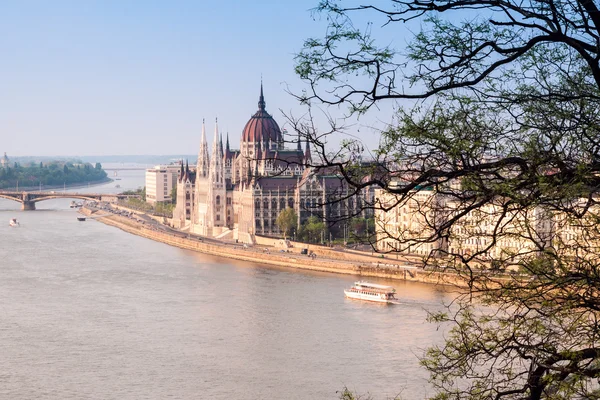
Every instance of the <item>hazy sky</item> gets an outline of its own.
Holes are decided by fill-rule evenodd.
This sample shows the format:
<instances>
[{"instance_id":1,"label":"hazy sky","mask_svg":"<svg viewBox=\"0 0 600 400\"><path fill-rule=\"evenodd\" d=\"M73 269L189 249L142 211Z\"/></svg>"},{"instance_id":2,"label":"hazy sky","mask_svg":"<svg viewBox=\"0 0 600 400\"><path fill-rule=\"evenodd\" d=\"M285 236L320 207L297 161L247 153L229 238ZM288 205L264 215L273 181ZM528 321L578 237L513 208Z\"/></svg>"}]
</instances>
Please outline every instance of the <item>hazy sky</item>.
<instances>
[{"instance_id":1,"label":"hazy sky","mask_svg":"<svg viewBox=\"0 0 600 400\"><path fill-rule=\"evenodd\" d=\"M257 108L262 73L267 109L283 127L285 121L278 110L302 112L300 106L285 90L287 84L294 90L301 90L303 83L295 76L293 55L301 49L303 40L311 36L323 36L326 22L313 20L309 11L319 0L222 1L182 0L108 0L36 1L21 0L3 2L0 17L0 153L6 151L9 156L38 155L183 154L196 154L198 148L202 119L206 118L210 138L218 116L220 131L229 132L233 146L237 147L244 125Z\"/></svg>"}]
</instances>

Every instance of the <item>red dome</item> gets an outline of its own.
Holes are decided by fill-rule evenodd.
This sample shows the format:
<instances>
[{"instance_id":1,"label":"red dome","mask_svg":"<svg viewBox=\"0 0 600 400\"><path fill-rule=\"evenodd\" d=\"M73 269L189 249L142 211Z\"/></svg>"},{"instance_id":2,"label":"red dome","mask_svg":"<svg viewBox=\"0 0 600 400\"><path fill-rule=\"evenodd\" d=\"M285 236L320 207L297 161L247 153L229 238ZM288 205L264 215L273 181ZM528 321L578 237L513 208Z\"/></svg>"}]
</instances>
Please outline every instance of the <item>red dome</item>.
<instances>
[{"instance_id":1,"label":"red dome","mask_svg":"<svg viewBox=\"0 0 600 400\"><path fill-rule=\"evenodd\" d=\"M267 113L265 109L266 105L264 99L263 92L261 83L261 92L258 105L259 105L259 109L251 118L247 123L244 128L242 136L242 142L270 142L278 143L283 142L282 134L278 125L271 115Z\"/></svg>"}]
</instances>

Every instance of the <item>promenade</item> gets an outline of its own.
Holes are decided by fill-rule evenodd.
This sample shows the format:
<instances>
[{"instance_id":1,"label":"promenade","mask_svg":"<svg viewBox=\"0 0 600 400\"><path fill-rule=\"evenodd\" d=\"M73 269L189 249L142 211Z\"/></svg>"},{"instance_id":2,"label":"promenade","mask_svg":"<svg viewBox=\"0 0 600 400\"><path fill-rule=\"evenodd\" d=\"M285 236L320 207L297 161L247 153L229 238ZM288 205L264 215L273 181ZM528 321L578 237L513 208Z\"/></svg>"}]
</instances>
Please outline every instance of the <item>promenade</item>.
<instances>
[{"instance_id":1,"label":"promenade","mask_svg":"<svg viewBox=\"0 0 600 400\"><path fill-rule=\"evenodd\" d=\"M300 248L294 248L286 251L270 246L251 246L192 235L171 228L145 215L111 207L96 208L85 206L80 212L103 223L113 226L136 235L184 249L201 252L207 254L261 264L273 265L289 268L355 275L359 277L375 277L435 284L454 285L462 285L455 274L426 270L388 259L383 259L373 256L355 254L330 250L325 256L320 249L313 250L317 257L300 254ZM335 258L337 253L339 257Z\"/></svg>"}]
</instances>

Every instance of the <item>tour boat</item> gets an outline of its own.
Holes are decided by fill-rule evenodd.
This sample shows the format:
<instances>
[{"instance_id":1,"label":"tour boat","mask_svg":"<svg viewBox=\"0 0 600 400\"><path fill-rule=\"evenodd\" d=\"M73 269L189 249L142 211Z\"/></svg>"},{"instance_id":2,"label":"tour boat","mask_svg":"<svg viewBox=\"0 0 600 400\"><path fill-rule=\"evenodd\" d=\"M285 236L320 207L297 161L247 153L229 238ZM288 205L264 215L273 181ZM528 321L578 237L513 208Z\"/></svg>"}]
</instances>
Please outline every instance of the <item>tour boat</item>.
<instances>
[{"instance_id":1,"label":"tour boat","mask_svg":"<svg viewBox=\"0 0 600 400\"><path fill-rule=\"evenodd\" d=\"M358 281L349 289L345 289L344 292L346 297L356 299L385 303L396 303L395 293L396 291L393 287L389 286L360 281Z\"/></svg>"},{"instance_id":2,"label":"tour boat","mask_svg":"<svg viewBox=\"0 0 600 400\"><path fill-rule=\"evenodd\" d=\"M20 225L16 218L12 218L11 220L10 218L9 224L11 227L15 227Z\"/></svg>"},{"instance_id":3,"label":"tour boat","mask_svg":"<svg viewBox=\"0 0 600 400\"><path fill-rule=\"evenodd\" d=\"M86 219L86 217L77 217L77 220L80 221L85 221Z\"/></svg>"}]
</instances>

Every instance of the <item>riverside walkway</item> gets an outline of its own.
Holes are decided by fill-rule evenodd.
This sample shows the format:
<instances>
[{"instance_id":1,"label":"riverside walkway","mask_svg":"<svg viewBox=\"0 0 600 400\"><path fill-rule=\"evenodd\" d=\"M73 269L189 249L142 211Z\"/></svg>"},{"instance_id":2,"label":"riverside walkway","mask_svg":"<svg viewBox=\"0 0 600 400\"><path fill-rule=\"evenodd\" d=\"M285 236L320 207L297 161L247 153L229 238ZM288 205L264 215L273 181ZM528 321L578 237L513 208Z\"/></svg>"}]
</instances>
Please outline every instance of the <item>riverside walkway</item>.
<instances>
[{"instance_id":1,"label":"riverside walkway","mask_svg":"<svg viewBox=\"0 0 600 400\"><path fill-rule=\"evenodd\" d=\"M99 221L119 228L130 233L174 246L216 256L258 263L290 268L356 275L366 277L376 277L439 284L460 285L455 275L436 271L429 271L406 264L395 264L393 260L370 257L354 260L335 258L319 255L312 257L300 253L301 249L297 248L287 251L267 246L252 246L193 235L174 229L155 220L144 214L140 214L108 206L92 207L86 206L80 211L88 216L95 217ZM110 215L106 216L107 211Z\"/></svg>"}]
</instances>

